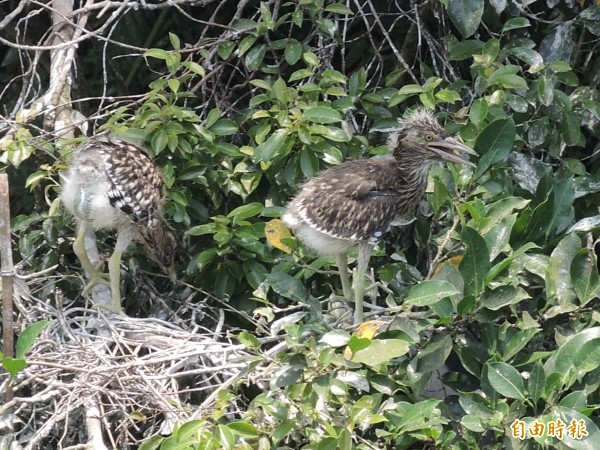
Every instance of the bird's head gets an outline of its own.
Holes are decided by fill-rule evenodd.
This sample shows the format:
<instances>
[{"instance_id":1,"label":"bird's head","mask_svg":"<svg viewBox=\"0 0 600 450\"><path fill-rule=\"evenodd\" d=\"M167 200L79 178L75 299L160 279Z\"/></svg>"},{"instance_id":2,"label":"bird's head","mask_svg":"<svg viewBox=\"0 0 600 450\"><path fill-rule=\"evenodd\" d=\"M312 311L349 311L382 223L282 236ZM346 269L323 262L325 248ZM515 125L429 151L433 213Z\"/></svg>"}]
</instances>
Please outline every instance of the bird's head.
<instances>
[{"instance_id":1,"label":"bird's head","mask_svg":"<svg viewBox=\"0 0 600 450\"><path fill-rule=\"evenodd\" d=\"M155 261L168 276L171 281L176 281L176 274L174 265L177 246L177 242L174 236L169 230L164 220L161 218L156 221L156 225L145 228L136 230L138 234L134 237L138 242L142 243L146 249L149 257Z\"/></svg>"},{"instance_id":2,"label":"bird's head","mask_svg":"<svg viewBox=\"0 0 600 450\"><path fill-rule=\"evenodd\" d=\"M416 164L423 164L428 165L437 161L444 161L464 164L474 166L471 162L460 156L460 152L472 155L477 155L477 153L454 137L449 135L439 124L430 110L422 108L407 113L400 122L400 129L389 136L388 145L397 160L410 161Z\"/></svg>"}]
</instances>

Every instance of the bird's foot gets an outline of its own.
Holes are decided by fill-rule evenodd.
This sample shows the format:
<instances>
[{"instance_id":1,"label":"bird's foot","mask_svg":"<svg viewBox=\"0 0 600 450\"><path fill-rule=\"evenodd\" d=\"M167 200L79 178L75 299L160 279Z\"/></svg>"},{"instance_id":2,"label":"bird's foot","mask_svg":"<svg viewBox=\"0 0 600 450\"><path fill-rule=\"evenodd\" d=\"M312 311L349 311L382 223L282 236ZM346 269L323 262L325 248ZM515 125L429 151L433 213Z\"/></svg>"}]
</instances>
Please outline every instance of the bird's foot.
<instances>
[{"instance_id":1,"label":"bird's foot","mask_svg":"<svg viewBox=\"0 0 600 450\"><path fill-rule=\"evenodd\" d=\"M126 316L126 315L120 304L114 304L114 303L109 305L100 303L96 303L92 306L95 307L100 308L108 311L122 316Z\"/></svg>"},{"instance_id":2,"label":"bird's foot","mask_svg":"<svg viewBox=\"0 0 600 450\"><path fill-rule=\"evenodd\" d=\"M98 270L94 270L94 271L88 274L88 282L84 288L82 294L84 296L88 294L93 286L100 284L104 285L110 288L111 285L109 275Z\"/></svg>"}]
</instances>

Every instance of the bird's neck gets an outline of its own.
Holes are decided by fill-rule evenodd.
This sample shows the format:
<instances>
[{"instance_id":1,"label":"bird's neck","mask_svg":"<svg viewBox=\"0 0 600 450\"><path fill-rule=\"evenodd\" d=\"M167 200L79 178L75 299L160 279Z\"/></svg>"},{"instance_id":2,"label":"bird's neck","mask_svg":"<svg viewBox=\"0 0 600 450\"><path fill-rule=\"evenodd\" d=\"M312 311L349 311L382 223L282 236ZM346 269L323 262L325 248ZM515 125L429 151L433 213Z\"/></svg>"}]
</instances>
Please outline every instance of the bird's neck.
<instances>
[{"instance_id":1,"label":"bird's neck","mask_svg":"<svg viewBox=\"0 0 600 450\"><path fill-rule=\"evenodd\" d=\"M424 190L426 185L428 172L433 162L423 157L421 153L417 150L401 146L399 146L394 151L393 155L396 161L396 164L401 177L407 185L415 187L418 190Z\"/></svg>"}]
</instances>

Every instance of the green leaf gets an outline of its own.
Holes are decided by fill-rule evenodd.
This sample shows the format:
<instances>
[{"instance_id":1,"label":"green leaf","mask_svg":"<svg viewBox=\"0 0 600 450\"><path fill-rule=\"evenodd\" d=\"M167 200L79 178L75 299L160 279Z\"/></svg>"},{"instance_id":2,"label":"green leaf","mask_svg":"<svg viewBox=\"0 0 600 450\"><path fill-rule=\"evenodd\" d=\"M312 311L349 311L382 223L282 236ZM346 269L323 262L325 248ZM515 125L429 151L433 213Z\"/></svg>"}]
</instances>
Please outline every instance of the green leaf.
<instances>
[{"instance_id":1,"label":"green leaf","mask_svg":"<svg viewBox=\"0 0 600 450\"><path fill-rule=\"evenodd\" d=\"M529 20L523 17L516 17L510 19L506 21L502 29L502 32L505 32L514 29L522 28L531 26Z\"/></svg>"},{"instance_id":2,"label":"green leaf","mask_svg":"<svg viewBox=\"0 0 600 450\"><path fill-rule=\"evenodd\" d=\"M548 236L554 231L557 233L564 231L572 222L573 213L572 213L575 196L573 182L572 178L567 178L554 184L552 188L553 198L553 212L549 220L549 224L546 228L546 236Z\"/></svg>"},{"instance_id":3,"label":"green leaf","mask_svg":"<svg viewBox=\"0 0 600 450\"><path fill-rule=\"evenodd\" d=\"M351 96L357 96L365 89L366 83L366 70L362 67L352 74L349 81L348 86L348 91Z\"/></svg>"},{"instance_id":4,"label":"green leaf","mask_svg":"<svg viewBox=\"0 0 600 450\"><path fill-rule=\"evenodd\" d=\"M571 226L568 230L568 232L588 232L600 228L600 215L590 217L586 217L580 220Z\"/></svg>"},{"instance_id":5,"label":"green leaf","mask_svg":"<svg viewBox=\"0 0 600 450\"><path fill-rule=\"evenodd\" d=\"M284 420L278 424L273 433L272 439L275 446L282 440L287 437L296 424L295 420Z\"/></svg>"},{"instance_id":6,"label":"green leaf","mask_svg":"<svg viewBox=\"0 0 600 450\"><path fill-rule=\"evenodd\" d=\"M321 64L318 58L314 53L310 52L304 52L302 56L305 62L310 65L314 67L319 67Z\"/></svg>"},{"instance_id":7,"label":"green leaf","mask_svg":"<svg viewBox=\"0 0 600 450\"><path fill-rule=\"evenodd\" d=\"M600 367L600 346L598 342L594 340L586 343L576 350L577 352L573 360L574 365L579 372L588 373Z\"/></svg>"},{"instance_id":8,"label":"green leaf","mask_svg":"<svg viewBox=\"0 0 600 450\"><path fill-rule=\"evenodd\" d=\"M303 51L303 45L295 39L290 39L286 46L284 51L284 55L285 59L288 64L293 65L297 63L301 59Z\"/></svg>"},{"instance_id":9,"label":"green leaf","mask_svg":"<svg viewBox=\"0 0 600 450\"><path fill-rule=\"evenodd\" d=\"M578 144L581 137L580 125L578 120L576 116L572 113L564 112L563 117L564 119L561 124L561 130L566 144L570 146Z\"/></svg>"},{"instance_id":10,"label":"green leaf","mask_svg":"<svg viewBox=\"0 0 600 450\"><path fill-rule=\"evenodd\" d=\"M553 85L550 79L545 76L541 76L538 82L537 89L539 100L543 105L548 106L553 103L554 95L554 90Z\"/></svg>"},{"instance_id":11,"label":"green leaf","mask_svg":"<svg viewBox=\"0 0 600 450\"><path fill-rule=\"evenodd\" d=\"M166 147L168 142L168 135L162 130L160 130L153 135L151 142L151 146L154 154L157 155L163 151Z\"/></svg>"},{"instance_id":12,"label":"green leaf","mask_svg":"<svg viewBox=\"0 0 600 450\"><path fill-rule=\"evenodd\" d=\"M283 388L297 383L302 377L303 372L302 368L298 367L293 367L289 365L284 365L279 369L275 371L275 372L269 381L270 388L274 390L278 388Z\"/></svg>"},{"instance_id":13,"label":"green leaf","mask_svg":"<svg viewBox=\"0 0 600 450\"><path fill-rule=\"evenodd\" d=\"M246 330L241 331L236 337L240 342L241 343L246 346L246 347L255 349L260 347L261 345L259 340L252 334Z\"/></svg>"},{"instance_id":14,"label":"green leaf","mask_svg":"<svg viewBox=\"0 0 600 450\"><path fill-rule=\"evenodd\" d=\"M501 119L493 122L486 126L477 137L475 144L475 148L480 157L473 177L476 179L481 177L486 170L494 164L505 159L512 149L516 135L516 126L512 119Z\"/></svg>"},{"instance_id":15,"label":"green leaf","mask_svg":"<svg viewBox=\"0 0 600 450\"><path fill-rule=\"evenodd\" d=\"M25 187L28 188L34 189L42 180L49 178L49 176L48 172L44 171L37 171L28 176L28 177L25 183Z\"/></svg>"},{"instance_id":16,"label":"green leaf","mask_svg":"<svg viewBox=\"0 0 600 450\"><path fill-rule=\"evenodd\" d=\"M461 236L463 242L467 247L465 254L459 265L459 270L462 275L465 282L465 294L470 294L476 297L483 292L485 279L490 269L491 265L487 245L484 239L472 228L464 226Z\"/></svg>"},{"instance_id":17,"label":"green leaf","mask_svg":"<svg viewBox=\"0 0 600 450\"><path fill-rule=\"evenodd\" d=\"M434 336L420 351L417 356L417 372L422 374L432 372L444 365L452 350L453 343L452 338L447 334Z\"/></svg>"},{"instance_id":18,"label":"green leaf","mask_svg":"<svg viewBox=\"0 0 600 450\"><path fill-rule=\"evenodd\" d=\"M232 218L234 224L239 223L239 222L251 217L254 217L260 214L264 208L264 205L261 203L255 202L249 204L243 205L232 210L227 216L228 218Z\"/></svg>"},{"instance_id":19,"label":"green leaf","mask_svg":"<svg viewBox=\"0 0 600 450\"><path fill-rule=\"evenodd\" d=\"M269 161L274 157L278 150L282 148L287 138L289 133L289 129L278 129L263 143L256 147L253 157L254 162L265 161Z\"/></svg>"},{"instance_id":20,"label":"green leaf","mask_svg":"<svg viewBox=\"0 0 600 450\"><path fill-rule=\"evenodd\" d=\"M165 50L156 48L152 48L145 51L144 56L145 57L150 57L167 61L171 61L172 59L172 54L169 52Z\"/></svg>"},{"instance_id":21,"label":"green leaf","mask_svg":"<svg viewBox=\"0 0 600 450\"><path fill-rule=\"evenodd\" d=\"M233 120L229 119L219 119L213 125L209 127L210 131L217 136L226 136L231 135L237 132L238 128L237 124Z\"/></svg>"},{"instance_id":22,"label":"green leaf","mask_svg":"<svg viewBox=\"0 0 600 450\"><path fill-rule=\"evenodd\" d=\"M272 90L277 100L284 105L288 103L287 86L282 78L278 78L272 85Z\"/></svg>"},{"instance_id":23,"label":"green leaf","mask_svg":"<svg viewBox=\"0 0 600 450\"><path fill-rule=\"evenodd\" d=\"M297 80L309 77L313 75L313 71L312 71L308 69L300 69L294 72L293 72L288 81L290 82L297 81Z\"/></svg>"},{"instance_id":24,"label":"green leaf","mask_svg":"<svg viewBox=\"0 0 600 450\"><path fill-rule=\"evenodd\" d=\"M185 423L177 430L176 434L178 442L181 442L196 438L198 431L206 426L206 421L202 420L192 420Z\"/></svg>"},{"instance_id":25,"label":"green leaf","mask_svg":"<svg viewBox=\"0 0 600 450\"><path fill-rule=\"evenodd\" d=\"M507 88L527 88L527 84L525 80L521 77L515 74L520 70L518 66L511 65L507 65L496 70L491 74L487 81L488 86L492 86L496 84L500 84Z\"/></svg>"},{"instance_id":26,"label":"green leaf","mask_svg":"<svg viewBox=\"0 0 600 450\"><path fill-rule=\"evenodd\" d=\"M485 430L484 421L482 417L474 415L468 414L461 417L460 424L467 429L476 433L481 433Z\"/></svg>"},{"instance_id":27,"label":"green leaf","mask_svg":"<svg viewBox=\"0 0 600 450\"><path fill-rule=\"evenodd\" d=\"M256 41L257 37L251 34L244 37L240 43L238 47L238 55L240 58L250 50Z\"/></svg>"},{"instance_id":28,"label":"green leaf","mask_svg":"<svg viewBox=\"0 0 600 450\"><path fill-rule=\"evenodd\" d=\"M217 49L217 53L221 59L225 60L229 58L233 51L235 47L235 42L227 41L226 42L222 42L218 45Z\"/></svg>"},{"instance_id":29,"label":"green leaf","mask_svg":"<svg viewBox=\"0 0 600 450\"><path fill-rule=\"evenodd\" d=\"M213 433L214 434L214 438L218 441L221 446L220 448L228 450L233 448L235 444L235 436L231 430L225 425L217 425Z\"/></svg>"},{"instance_id":30,"label":"green leaf","mask_svg":"<svg viewBox=\"0 0 600 450\"><path fill-rule=\"evenodd\" d=\"M299 279L282 272L275 272L266 275L267 280L274 291L284 297L297 302L306 303L308 299L308 294L304 286Z\"/></svg>"},{"instance_id":31,"label":"green leaf","mask_svg":"<svg viewBox=\"0 0 600 450\"><path fill-rule=\"evenodd\" d=\"M470 109L469 114L469 118L476 128L480 128L488 113L488 103L483 97L474 101Z\"/></svg>"},{"instance_id":32,"label":"green leaf","mask_svg":"<svg viewBox=\"0 0 600 450\"><path fill-rule=\"evenodd\" d=\"M305 119L309 120L316 123L326 124L343 121L342 120L341 114L337 111L329 107L321 106L318 106L311 108L304 111L304 115Z\"/></svg>"},{"instance_id":33,"label":"green leaf","mask_svg":"<svg viewBox=\"0 0 600 450\"><path fill-rule=\"evenodd\" d=\"M509 55L514 56L528 64L533 67L528 70L530 73L534 73L540 70L543 66L543 59L541 55L536 51L526 47L514 47L505 52Z\"/></svg>"},{"instance_id":34,"label":"green leaf","mask_svg":"<svg viewBox=\"0 0 600 450\"><path fill-rule=\"evenodd\" d=\"M458 42L451 46L450 51L449 59L451 60L458 61L472 58L474 54L478 54L481 51L485 44L478 40L467 40L465 41Z\"/></svg>"},{"instance_id":35,"label":"green leaf","mask_svg":"<svg viewBox=\"0 0 600 450\"><path fill-rule=\"evenodd\" d=\"M195 62L191 61L185 61L181 64L188 69L192 72L202 77L206 76L205 75L205 69L199 64Z\"/></svg>"},{"instance_id":36,"label":"green leaf","mask_svg":"<svg viewBox=\"0 0 600 450\"><path fill-rule=\"evenodd\" d=\"M12 377L16 376L16 375L27 367L27 363L24 359L18 358L5 357L2 361L2 365L6 371L10 373Z\"/></svg>"},{"instance_id":37,"label":"green leaf","mask_svg":"<svg viewBox=\"0 0 600 450\"><path fill-rule=\"evenodd\" d=\"M352 10L343 4L335 3L327 5L324 9L324 11L328 12L332 12L338 14L348 15L352 15L353 14Z\"/></svg>"},{"instance_id":38,"label":"green leaf","mask_svg":"<svg viewBox=\"0 0 600 450\"><path fill-rule=\"evenodd\" d=\"M506 345L506 347L502 357L503 361L508 361L520 352L529 342L535 335L541 331L541 328L528 328L523 330L518 331L509 341Z\"/></svg>"},{"instance_id":39,"label":"green leaf","mask_svg":"<svg viewBox=\"0 0 600 450\"><path fill-rule=\"evenodd\" d=\"M156 435L154 435L148 439L143 442L138 449L139 450L154 450L158 449L165 439L164 437Z\"/></svg>"},{"instance_id":40,"label":"green leaf","mask_svg":"<svg viewBox=\"0 0 600 450\"><path fill-rule=\"evenodd\" d=\"M399 89L397 94L402 95L410 95L419 94L427 92L427 90L423 87L419 85L415 84L408 84Z\"/></svg>"},{"instance_id":41,"label":"green leaf","mask_svg":"<svg viewBox=\"0 0 600 450\"><path fill-rule=\"evenodd\" d=\"M439 100L443 102L450 103L454 103L462 100L462 98L460 94L456 91L452 90L439 90L435 95L435 97Z\"/></svg>"},{"instance_id":42,"label":"green leaf","mask_svg":"<svg viewBox=\"0 0 600 450\"><path fill-rule=\"evenodd\" d=\"M600 448L600 431L595 422L584 414L562 406L558 406L550 409L549 420L555 420L559 417L568 427L574 423L583 425L588 435L584 435L579 439L575 439L566 432L561 442L564 448L575 450L595 450Z\"/></svg>"},{"instance_id":43,"label":"green leaf","mask_svg":"<svg viewBox=\"0 0 600 450\"><path fill-rule=\"evenodd\" d=\"M34 343L43 330L47 327L50 322L47 320L41 320L30 325L18 336L15 349L16 349L15 354L16 358L23 358Z\"/></svg>"},{"instance_id":44,"label":"green leaf","mask_svg":"<svg viewBox=\"0 0 600 450\"><path fill-rule=\"evenodd\" d=\"M535 404L542 396L544 391L544 387L546 382L546 377L543 365L540 361L536 361L530 373L529 378L527 382L528 390L529 394Z\"/></svg>"},{"instance_id":45,"label":"green leaf","mask_svg":"<svg viewBox=\"0 0 600 450\"><path fill-rule=\"evenodd\" d=\"M238 421L234 422L228 424L229 429L233 431L237 436L248 439L253 439L258 437L259 433L256 427L252 424L247 422Z\"/></svg>"},{"instance_id":46,"label":"green leaf","mask_svg":"<svg viewBox=\"0 0 600 450\"><path fill-rule=\"evenodd\" d=\"M265 44L259 44L248 51L244 61L249 70L257 70L261 65L265 55L267 47Z\"/></svg>"},{"instance_id":47,"label":"green leaf","mask_svg":"<svg viewBox=\"0 0 600 450\"><path fill-rule=\"evenodd\" d=\"M343 428L340 432L338 436L337 445L336 449L343 450L352 450L353 448L352 437L350 433L347 429Z\"/></svg>"},{"instance_id":48,"label":"green leaf","mask_svg":"<svg viewBox=\"0 0 600 450\"><path fill-rule=\"evenodd\" d=\"M571 70L571 66L566 62L564 61L553 61L549 66L554 72L558 73L567 72Z\"/></svg>"},{"instance_id":49,"label":"green leaf","mask_svg":"<svg viewBox=\"0 0 600 450\"><path fill-rule=\"evenodd\" d=\"M483 306L491 310L498 310L506 306L519 303L521 301L530 297L523 289L514 286L506 285L504 286L500 286L493 290L486 291L481 297L480 301Z\"/></svg>"},{"instance_id":50,"label":"green leaf","mask_svg":"<svg viewBox=\"0 0 600 450\"><path fill-rule=\"evenodd\" d=\"M337 439L333 437L327 437L325 438L320 440L320 441L316 449L317 450L338 450Z\"/></svg>"},{"instance_id":51,"label":"green leaf","mask_svg":"<svg viewBox=\"0 0 600 450\"><path fill-rule=\"evenodd\" d=\"M493 261L499 255L509 247L508 243L511 235L511 232L517 218L517 214L512 214L512 215L505 217L488 231L484 236L487 245L490 251L490 260Z\"/></svg>"},{"instance_id":52,"label":"green leaf","mask_svg":"<svg viewBox=\"0 0 600 450\"><path fill-rule=\"evenodd\" d=\"M353 362L362 363L372 367L376 366L408 353L409 345L406 341L398 339L374 339L366 349L358 350L353 354L352 360Z\"/></svg>"},{"instance_id":53,"label":"green leaf","mask_svg":"<svg viewBox=\"0 0 600 450\"><path fill-rule=\"evenodd\" d=\"M517 369L503 362L493 362L491 363L487 363L487 378L492 388L505 397L523 400L525 399L524 386L523 380Z\"/></svg>"},{"instance_id":54,"label":"green leaf","mask_svg":"<svg viewBox=\"0 0 600 450\"><path fill-rule=\"evenodd\" d=\"M576 234L572 233L567 235L560 241L552 252L546 276L546 288L548 300L555 304L563 305L570 304L576 296L571 279L570 269L573 260L581 247L581 240Z\"/></svg>"},{"instance_id":55,"label":"green leaf","mask_svg":"<svg viewBox=\"0 0 600 450\"><path fill-rule=\"evenodd\" d=\"M570 272L573 286L581 305L583 306L597 296L600 290L599 277L596 254L588 249L583 247L575 256L571 264Z\"/></svg>"},{"instance_id":56,"label":"green leaf","mask_svg":"<svg viewBox=\"0 0 600 450\"><path fill-rule=\"evenodd\" d=\"M459 31L464 39L466 39L475 33L480 24L484 9L484 0L449 0L448 7L448 15L455 26Z\"/></svg>"},{"instance_id":57,"label":"green leaf","mask_svg":"<svg viewBox=\"0 0 600 450\"><path fill-rule=\"evenodd\" d=\"M566 380L571 373L577 373L580 369L578 362L585 358L585 353L589 352L588 344L592 343L600 349L600 327L592 327L584 330L572 336L558 348L555 358L547 361L545 369L547 373L558 372L562 374Z\"/></svg>"},{"instance_id":58,"label":"green leaf","mask_svg":"<svg viewBox=\"0 0 600 450\"><path fill-rule=\"evenodd\" d=\"M426 280L413 286L410 291L404 302L406 304L420 307L430 305L438 302L444 298L455 295L460 293L452 284L447 281L439 280Z\"/></svg>"},{"instance_id":59,"label":"green leaf","mask_svg":"<svg viewBox=\"0 0 600 450\"><path fill-rule=\"evenodd\" d=\"M327 333L320 338L319 341L324 343L332 347L340 347L346 345L349 341L351 337L350 333L344 330L334 330Z\"/></svg>"},{"instance_id":60,"label":"green leaf","mask_svg":"<svg viewBox=\"0 0 600 450\"><path fill-rule=\"evenodd\" d=\"M217 255L217 248L213 247L205 250L200 253L196 256L194 260L195 264L199 270L204 269L206 265L213 261Z\"/></svg>"}]
</instances>

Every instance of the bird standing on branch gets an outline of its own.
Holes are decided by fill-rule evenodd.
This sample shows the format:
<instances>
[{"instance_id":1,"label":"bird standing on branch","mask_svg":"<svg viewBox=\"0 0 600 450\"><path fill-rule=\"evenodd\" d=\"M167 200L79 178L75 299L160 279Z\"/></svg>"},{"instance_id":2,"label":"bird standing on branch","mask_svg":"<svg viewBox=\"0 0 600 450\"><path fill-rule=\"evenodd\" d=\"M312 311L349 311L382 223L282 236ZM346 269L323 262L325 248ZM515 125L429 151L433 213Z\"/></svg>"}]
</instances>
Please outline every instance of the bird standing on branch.
<instances>
[{"instance_id":1,"label":"bird standing on branch","mask_svg":"<svg viewBox=\"0 0 600 450\"><path fill-rule=\"evenodd\" d=\"M355 301L354 323L359 325L363 320L364 277L374 247L383 237L394 218L407 214L417 205L425 192L429 168L434 162L443 161L474 165L453 151L476 155L473 150L447 133L436 120L432 112L424 109L418 109L407 114L400 122L400 129L389 136L388 145L393 158L362 159L346 162L326 170L303 184L295 198L287 205L283 220L290 228L295 229L298 236L306 245L320 254L336 256L344 295L350 301ZM357 268L351 286L348 274L347 252L358 246Z\"/></svg>"},{"instance_id":2,"label":"bird standing on branch","mask_svg":"<svg viewBox=\"0 0 600 450\"><path fill-rule=\"evenodd\" d=\"M108 137L97 137L90 140L79 148L62 183L61 199L66 208L74 215L77 221L77 236L73 248L89 278L84 294L94 285L99 283L108 285L111 290L113 310L121 312L120 277L120 264L122 255L133 240L142 243L149 256L159 264L173 281L175 276L174 261L176 242L160 212L165 197L163 180L149 156L138 147L122 140ZM88 229L116 229L118 233L114 251L109 260L109 275L107 281L106 275L93 266L84 245L84 239Z\"/></svg>"}]
</instances>

